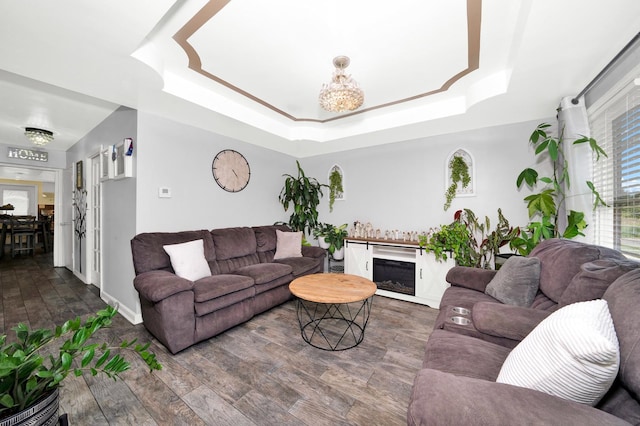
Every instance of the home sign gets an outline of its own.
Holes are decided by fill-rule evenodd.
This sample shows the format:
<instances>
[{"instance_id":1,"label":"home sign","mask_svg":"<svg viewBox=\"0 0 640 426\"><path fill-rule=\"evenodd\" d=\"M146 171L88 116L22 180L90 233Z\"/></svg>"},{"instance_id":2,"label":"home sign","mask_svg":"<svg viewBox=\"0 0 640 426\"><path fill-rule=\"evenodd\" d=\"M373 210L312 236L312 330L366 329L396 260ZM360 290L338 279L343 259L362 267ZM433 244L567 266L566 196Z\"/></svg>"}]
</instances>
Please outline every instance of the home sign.
<instances>
[{"instance_id":1,"label":"home sign","mask_svg":"<svg viewBox=\"0 0 640 426\"><path fill-rule=\"evenodd\" d=\"M17 159L43 162L48 162L48 152L45 151L35 150L24 148L8 147L8 158L12 158Z\"/></svg>"}]
</instances>

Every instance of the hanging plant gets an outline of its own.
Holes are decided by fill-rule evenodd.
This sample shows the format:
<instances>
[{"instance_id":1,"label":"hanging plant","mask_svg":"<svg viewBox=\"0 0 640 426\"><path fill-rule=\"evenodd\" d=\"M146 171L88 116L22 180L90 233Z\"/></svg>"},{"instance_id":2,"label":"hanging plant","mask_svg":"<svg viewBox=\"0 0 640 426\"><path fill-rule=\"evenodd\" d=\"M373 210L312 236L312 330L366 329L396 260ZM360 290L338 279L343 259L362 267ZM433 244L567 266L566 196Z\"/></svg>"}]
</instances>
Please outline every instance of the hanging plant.
<instances>
[{"instance_id":1,"label":"hanging plant","mask_svg":"<svg viewBox=\"0 0 640 426\"><path fill-rule=\"evenodd\" d=\"M342 175L338 169L334 168L330 174L329 179L329 204L330 212L334 211L333 210L333 205L337 196L343 193L342 179Z\"/></svg>"},{"instance_id":2,"label":"hanging plant","mask_svg":"<svg viewBox=\"0 0 640 426\"><path fill-rule=\"evenodd\" d=\"M451 184L447 189L445 193L445 199L444 210L446 211L450 206L453 199L456 195L458 187L458 183L462 183L462 188L466 188L469 184L471 180L469 173L469 169L467 164L461 156L454 156L449 163L449 167L451 178Z\"/></svg>"}]
</instances>

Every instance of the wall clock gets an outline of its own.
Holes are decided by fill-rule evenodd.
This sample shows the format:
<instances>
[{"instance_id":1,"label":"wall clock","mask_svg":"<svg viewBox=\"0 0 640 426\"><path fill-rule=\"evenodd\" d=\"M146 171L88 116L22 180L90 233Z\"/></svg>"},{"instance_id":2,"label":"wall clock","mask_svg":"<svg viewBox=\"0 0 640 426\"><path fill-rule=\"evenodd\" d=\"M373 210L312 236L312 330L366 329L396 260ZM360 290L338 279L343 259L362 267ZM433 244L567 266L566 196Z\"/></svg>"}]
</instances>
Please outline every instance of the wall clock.
<instances>
[{"instance_id":1,"label":"wall clock","mask_svg":"<svg viewBox=\"0 0 640 426\"><path fill-rule=\"evenodd\" d=\"M245 157L240 153L234 150L227 149L221 151L214 157L212 165L212 171L214 179L219 186L226 191L231 192L238 192L242 190L248 185L250 178L250 169L249 164Z\"/></svg>"}]
</instances>

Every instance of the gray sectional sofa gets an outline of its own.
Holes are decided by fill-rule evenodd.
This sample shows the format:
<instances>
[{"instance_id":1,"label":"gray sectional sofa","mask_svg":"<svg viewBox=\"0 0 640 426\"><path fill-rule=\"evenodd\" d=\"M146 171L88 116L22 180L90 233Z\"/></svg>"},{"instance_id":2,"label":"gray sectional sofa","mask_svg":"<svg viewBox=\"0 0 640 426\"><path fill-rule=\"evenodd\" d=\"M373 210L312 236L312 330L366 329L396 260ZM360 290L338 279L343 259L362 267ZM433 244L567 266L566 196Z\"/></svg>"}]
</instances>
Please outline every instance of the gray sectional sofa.
<instances>
[{"instance_id":1,"label":"gray sectional sofa","mask_svg":"<svg viewBox=\"0 0 640 426\"><path fill-rule=\"evenodd\" d=\"M495 425L534 424L572 424L579 425L640 424L640 292L640 264L626 259L622 254L607 248L566 240L549 240L540 244L529 256L539 258L539 288L530 306L510 306L486 294L485 289L496 275L496 271L459 267L452 268L447 277L452 286L445 291L437 323L426 344L422 368L415 378L406 420L409 425L435 425L472 424ZM511 353L528 346L518 346L529 336L537 333L553 319L552 315L586 304L595 299L602 299L606 301L619 346L619 369L613 371L608 387L603 387L605 395L595 399L592 405L577 402L536 388L519 386L500 380ZM571 335L565 340L560 340L554 348L569 347L568 341L590 332L590 328ZM525 376L541 369L523 362ZM468 318L467 324L453 323L455 316ZM559 321L558 330L568 329L567 322ZM555 354L542 345L544 357ZM463 314L456 313L455 306L469 310ZM564 383L575 388L573 376ZM594 377L589 371L585 369L588 378ZM543 338L551 340L550 333Z\"/></svg>"},{"instance_id":2,"label":"gray sectional sofa","mask_svg":"<svg viewBox=\"0 0 640 426\"><path fill-rule=\"evenodd\" d=\"M165 233L161 232L139 234L131 240L131 244L135 273L134 286L139 295L144 325L152 334L174 354L196 343L212 337L261 313L288 300L292 297L287 284L299 276L323 271L326 251L318 247L301 246L302 256L274 259L277 246L276 230L291 231L288 227L281 225L268 226L241 227ZM192 281L176 275L169 256L162 246L194 241L203 240L204 255L212 275Z\"/></svg>"}]
</instances>

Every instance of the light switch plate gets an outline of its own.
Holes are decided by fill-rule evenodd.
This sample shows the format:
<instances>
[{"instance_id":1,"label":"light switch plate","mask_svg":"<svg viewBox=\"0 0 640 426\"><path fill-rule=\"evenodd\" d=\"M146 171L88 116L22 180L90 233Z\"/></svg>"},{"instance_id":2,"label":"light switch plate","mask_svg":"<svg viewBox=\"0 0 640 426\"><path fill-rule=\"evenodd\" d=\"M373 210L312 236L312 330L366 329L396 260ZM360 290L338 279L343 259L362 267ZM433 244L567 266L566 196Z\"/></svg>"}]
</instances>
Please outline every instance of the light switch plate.
<instances>
[{"instance_id":1,"label":"light switch plate","mask_svg":"<svg viewBox=\"0 0 640 426\"><path fill-rule=\"evenodd\" d=\"M171 189L167 187L159 187L158 192L158 197L161 198L171 198Z\"/></svg>"}]
</instances>

